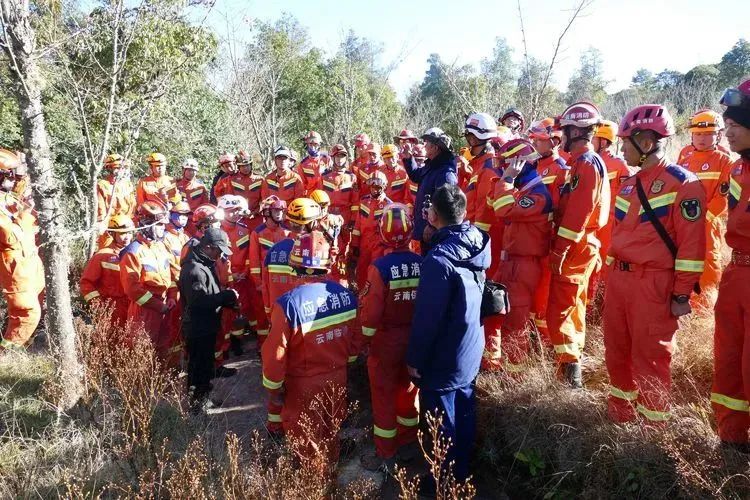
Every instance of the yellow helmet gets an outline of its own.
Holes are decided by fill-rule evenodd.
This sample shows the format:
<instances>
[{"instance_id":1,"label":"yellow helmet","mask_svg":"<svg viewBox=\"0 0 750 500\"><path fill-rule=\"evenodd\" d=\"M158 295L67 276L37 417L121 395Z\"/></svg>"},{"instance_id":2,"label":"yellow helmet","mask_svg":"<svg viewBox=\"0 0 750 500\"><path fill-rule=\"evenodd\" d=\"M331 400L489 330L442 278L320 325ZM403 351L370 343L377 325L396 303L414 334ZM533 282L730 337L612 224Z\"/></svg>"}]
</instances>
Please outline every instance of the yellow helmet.
<instances>
[{"instance_id":1,"label":"yellow helmet","mask_svg":"<svg viewBox=\"0 0 750 500\"><path fill-rule=\"evenodd\" d=\"M322 207L330 205L331 201L329 195L325 191L320 189L316 189L310 193L310 198Z\"/></svg>"},{"instance_id":2,"label":"yellow helmet","mask_svg":"<svg viewBox=\"0 0 750 500\"><path fill-rule=\"evenodd\" d=\"M122 156L116 153L112 153L107 156L104 161L104 167L108 169L114 168L118 168L123 166L123 160L124 160Z\"/></svg>"},{"instance_id":3,"label":"yellow helmet","mask_svg":"<svg viewBox=\"0 0 750 500\"><path fill-rule=\"evenodd\" d=\"M597 137L608 140L610 143L614 143L618 132L618 126L614 122L607 120L602 120L598 125L594 137Z\"/></svg>"},{"instance_id":4,"label":"yellow helmet","mask_svg":"<svg viewBox=\"0 0 750 500\"><path fill-rule=\"evenodd\" d=\"M170 209L170 213L184 214L182 215L190 214L191 210L189 204L185 201L181 199L173 205Z\"/></svg>"},{"instance_id":5,"label":"yellow helmet","mask_svg":"<svg viewBox=\"0 0 750 500\"><path fill-rule=\"evenodd\" d=\"M152 152L154 153L149 154L147 158L147 163L151 164L158 163L165 164L167 161L166 157L162 154L157 152Z\"/></svg>"},{"instance_id":6,"label":"yellow helmet","mask_svg":"<svg viewBox=\"0 0 750 500\"><path fill-rule=\"evenodd\" d=\"M286 211L286 219L300 225L304 225L314 221L321 217L321 207L313 199L307 198L298 198L290 202Z\"/></svg>"},{"instance_id":7,"label":"yellow helmet","mask_svg":"<svg viewBox=\"0 0 750 500\"><path fill-rule=\"evenodd\" d=\"M396 157L399 153L398 147L393 144L387 144L381 147L381 155L383 158Z\"/></svg>"},{"instance_id":8,"label":"yellow helmet","mask_svg":"<svg viewBox=\"0 0 750 500\"><path fill-rule=\"evenodd\" d=\"M697 112L690 118L689 127L689 133L714 132L718 132L724 129L724 123L721 115L715 111L703 109Z\"/></svg>"},{"instance_id":9,"label":"yellow helmet","mask_svg":"<svg viewBox=\"0 0 750 500\"><path fill-rule=\"evenodd\" d=\"M130 217L126 215L118 214L110 217L108 224L108 231L121 233L135 231L135 226L133 221Z\"/></svg>"},{"instance_id":10,"label":"yellow helmet","mask_svg":"<svg viewBox=\"0 0 750 500\"><path fill-rule=\"evenodd\" d=\"M21 165L21 160L17 154L9 150L0 148L0 170L14 170L18 169Z\"/></svg>"}]
</instances>

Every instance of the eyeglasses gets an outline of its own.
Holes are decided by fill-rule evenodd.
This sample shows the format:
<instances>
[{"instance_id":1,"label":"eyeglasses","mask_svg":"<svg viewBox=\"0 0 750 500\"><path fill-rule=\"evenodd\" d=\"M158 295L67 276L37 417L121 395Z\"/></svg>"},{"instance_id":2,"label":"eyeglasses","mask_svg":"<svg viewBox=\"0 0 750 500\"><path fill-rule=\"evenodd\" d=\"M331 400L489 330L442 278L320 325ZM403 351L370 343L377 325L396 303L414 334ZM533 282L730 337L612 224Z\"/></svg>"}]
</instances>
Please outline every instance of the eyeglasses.
<instances>
[{"instance_id":1,"label":"eyeglasses","mask_svg":"<svg viewBox=\"0 0 750 500\"><path fill-rule=\"evenodd\" d=\"M727 88L724 92L720 100L720 104L724 106L731 107L741 107L750 109L750 96L746 95L736 88Z\"/></svg>"}]
</instances>

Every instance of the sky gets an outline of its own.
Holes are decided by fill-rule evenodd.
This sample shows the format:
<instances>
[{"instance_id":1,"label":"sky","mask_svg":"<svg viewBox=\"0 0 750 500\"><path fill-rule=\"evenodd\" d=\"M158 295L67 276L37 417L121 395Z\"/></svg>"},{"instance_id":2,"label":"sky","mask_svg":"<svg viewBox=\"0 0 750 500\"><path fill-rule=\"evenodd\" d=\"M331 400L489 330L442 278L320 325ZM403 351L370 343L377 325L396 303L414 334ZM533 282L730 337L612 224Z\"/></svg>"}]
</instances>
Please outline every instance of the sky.
<instances>
[{"instance_id":1,"label":"sky","mask_svg":"<svg viewBox=\"0 0 750 500\"><path fill-rule=\"evenodd\" d=\"M398 65L389 76L389 82L403 100L411 85L421 81L428 67L427 60L431 53L438 53L446 64L474 64L491 55L497 37L504 37L514 50L513 59L519 64L523 59L523 44L516 0L500 0L481 2L422 0L335 1L331 0L217 0L207 22L223 37L230 31L242 33L243 22L252 19L275 21L284 11L293 14L309 31L311 44L333 55L348 29L354 29L357 35L381 43L384 50L380 62L385 66L398 61ZM716 63L742 37L749 38L750 0L594 0L593 4L575 22L564 40L554 74L554 85L564 91L571 75L578 66L581 53L591 46L598 48L603 55L605 78L611 82L606 90L613 93L628 86L634 73L642 67L657 73L666 68L686 72L698 64ZM551 59L558 36L568 21L578 0L520 0L529 54L546 62Z\"/></svg>"}]
</instances>

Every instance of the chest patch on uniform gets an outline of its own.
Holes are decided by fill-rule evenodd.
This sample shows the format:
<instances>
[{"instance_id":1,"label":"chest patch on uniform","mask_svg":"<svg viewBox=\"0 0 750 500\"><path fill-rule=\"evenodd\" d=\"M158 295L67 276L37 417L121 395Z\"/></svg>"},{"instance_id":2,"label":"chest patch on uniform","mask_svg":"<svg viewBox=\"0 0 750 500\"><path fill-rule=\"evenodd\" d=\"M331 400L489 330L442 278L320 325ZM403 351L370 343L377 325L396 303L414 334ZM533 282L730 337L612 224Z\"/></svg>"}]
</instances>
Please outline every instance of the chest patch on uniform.
<instances>
[{"instance_id":1,"label":"chest patch on uniform","mask_svg":"<svg viewBox=\"0 0 750 500\"><path fill-rule=\"evenodd\" d=\"M720 184L719 191L722 196L726 196L728 194L729 190L729 183L725 182L724 182Z\"/></svg>"},{"instance_id":2,"label":"chest patch on uniform","mask_svg":"<svg viewBox=\"0 0 750 500\"><path fill-rule=\"evenodd\" d=\"M548 175L549 171L549 168L545 169L542 173L542 176L544 176Z\"/></svg>"},{"instance_id":3,"label":"chest patch on uniform","mask_svg":"<svg viewBox=\"0 0 750 500\"><path fill-rule=\"evenodd\" d=\"M683 218L689 221L696 221L700 217L702 212L699 201L693 198L684 200L680 203L681 211Z\"/></svg>"},{"instance_id":4,"label":"chest patch on uniform","mask_svg":"<svg viewBox=\"0 0 750 500\"><path fill-rule=\"evenodd\" d=\"M571 181L571 191L575 190L578 187L579 183L579 176L580 175L576 174L572 176Z\"/></svg>"},{"instance_id":5,"label":"chest patch on uniform","mask_svg":"<svg viewBox=\"0 0 750 500\"><path fill-rule=\"evenodd\" d=\"M663 189L665 182L661 180L657 179L652 184L650 189L651 193L656 194L660 193Z\"/></svg>"},{"instance_id":6,"label":"chest patch on uniform","mask_svg":"<svg viewBox=\"0 0 750 500\"><path fill-rule=\"evenodd\" d=\"M709 170L710 166L708 163L704 163L701 168L702 171L706 171Z\"/></svg>"},{"instance_id":7,"label":"chest patch on uniform","mask_svg":"<svg viewBox=\"0 0 750 500\"><path fill-rule=\"evenodd\" d=\"M523 196L519 201L518 204L523 208L528 208L532 207L535 203L533 199L527 196Z\"/></svg>"},{"instance_id":8,"label":"chest patch on uniform","mask_svg":"<svg viewBox=\"0 0 750 500\"><path fill-rule=\"evenodd\" d=\"M741 166L737 166L739 167L734 168L732 172L732 175L738 176L736 175L741 175L742 171L742 167Z\"/></svg>"},{"instance_id":9,"label":"chest patch on uniform","mask_svg":"<svg viewBox=\"0 0 750 500\"><path fill-rule=\"evenodd\" d=\"M621 189L620 194L624 196L629 196L632 192L634 188L634 186L632 185L626 185Z\"/></svg>"}]
</instances>

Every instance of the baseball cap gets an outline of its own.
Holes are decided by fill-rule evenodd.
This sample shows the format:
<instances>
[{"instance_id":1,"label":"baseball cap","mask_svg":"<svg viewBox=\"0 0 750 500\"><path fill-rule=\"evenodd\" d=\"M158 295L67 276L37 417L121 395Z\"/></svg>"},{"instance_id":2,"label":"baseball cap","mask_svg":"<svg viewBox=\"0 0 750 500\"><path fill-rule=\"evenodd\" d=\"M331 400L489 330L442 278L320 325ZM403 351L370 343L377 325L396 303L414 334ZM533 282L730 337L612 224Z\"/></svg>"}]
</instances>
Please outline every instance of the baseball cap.
<instances>
[{"instance_id":1,"label":"baseball cap","mask_svg":"<svg viewBox=\"0 0 750 500\"><path fill-rule=\"evenodd\" d=\"M221 250L223 254L229 256L233 253L230 248L227 234L222 229L211 227L206 230L201 238L200 243L203 245L212 245L216 246Z\"/></svg>"}]
</instances>

